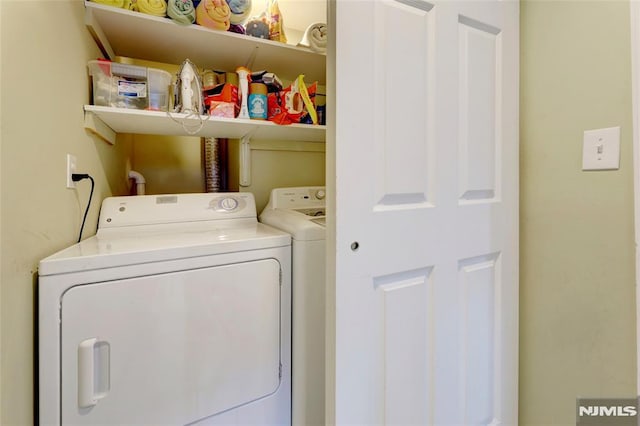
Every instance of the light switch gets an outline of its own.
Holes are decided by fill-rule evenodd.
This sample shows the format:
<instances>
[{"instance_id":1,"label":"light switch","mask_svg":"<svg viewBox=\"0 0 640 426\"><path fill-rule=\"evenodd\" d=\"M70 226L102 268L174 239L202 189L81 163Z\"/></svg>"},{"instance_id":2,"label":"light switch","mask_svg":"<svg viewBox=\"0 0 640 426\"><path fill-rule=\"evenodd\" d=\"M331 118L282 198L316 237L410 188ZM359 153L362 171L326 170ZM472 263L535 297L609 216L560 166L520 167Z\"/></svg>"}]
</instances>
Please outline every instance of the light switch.
<instances>
[{"instance_id":1,"label":"light switch","mask_svg":"<svg viewBox=\"0 0 640 426\"><path fill-rule=\"evenodd\" d=\"M619 169L620 153L620 127L607 128L584 131L583 144L583 157L582 170L614 170Z\"/></svg>"}]
</instances>

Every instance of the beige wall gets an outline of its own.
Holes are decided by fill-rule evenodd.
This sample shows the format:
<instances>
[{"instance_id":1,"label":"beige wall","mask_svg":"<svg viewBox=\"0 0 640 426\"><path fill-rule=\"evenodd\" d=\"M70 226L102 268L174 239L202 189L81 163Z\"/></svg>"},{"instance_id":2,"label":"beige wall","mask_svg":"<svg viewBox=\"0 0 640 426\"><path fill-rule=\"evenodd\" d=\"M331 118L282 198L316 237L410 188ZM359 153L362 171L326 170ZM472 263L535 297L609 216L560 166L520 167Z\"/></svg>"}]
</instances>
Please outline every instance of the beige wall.
<instances>
[{"instance_id":1,"label":"beige wall","mask_svg":"<svg viewBox=\"0 0 640 426\"><path fill-rule=\"evenodd\" d=\"M86 62L101 56L83 23L84 11L83 3L77 0L21 1L1 0L0 4L1 54L1 110L0 127L1 153L0 242L2 249L0 276L1 347L0 382L2 393L0 425L33 425L34 371L34 333L35 295L38 260L76 241L90 187L89 181L79 182L77 190L65 189L66 153L77 155L78 171L91 174L96 181L96 189L83 237L94 234L100 203L105 196L126 193L125 164L131 145L124 136L114 147L88 134L83 128L83 106L89 99Z\"/></svg>"},{"instance_id":2,"label":"beige wall","mask_svg":"<svg viewBox=\"0 0 640 426\"><path fill-rule=\"evenodd\" d=\"M632 138L629 3L624 1L538 1L524 0L521 9L521 189L520 425L575 424L575 397L636 396L636 366ZM616 171L581 172L581 154L583 130L621 125L621 169Z\"/></svg>"},{"instance_id":3,"label":"beige wall","mask_svg":"<svg viewBox=\"0 0 640 426\"><path fill-rule=\"evenodd\" d=\"M0 421L2 418L2 387L1 382L2 372L1 368L3 356L2 353L2 331L1 333L2 325L2 300L1 293L2 261L0 260ZM0 190L2 187L2 148L2 123L1 119L2 115L2 68L0 65ZM2 198L0 195L0 259L2 258ZM3 9L0 4L0 63L1 65L2 51L2 39L3 41L2 32L2 11Z\"/></svg>"},{"instance_id":4,"label":"beige wall","mask_svg":"<svg viewBox=\"0 0 640 426\"><path fill-rule=\"evenodd\" d=\"M147 135L133 135L133 150L132 165L133 169L139 172L146 178L146 194L161 194L205 192L204 181L201 152L202 153L201 138L195 137L178 137Z\"/></svg>"},{"instance_id":5,"label":"beige wall","mask_svg":"<svg viewBox=\"0 0 640 426\"><path fill-rule=\"evenodd\" d=\"M285 141L285 142L252 140L251 161L251 185L244 187L236 187L241 191L254 193L258 215L267 204L272 189L282 187L311 186L325 186L325 145L320 143ZM229 182L237 186L239 172L238 145L235 140L230 145L231 152L230 159L230 171L234 177Z\"/></svg>"},{"instance_id":6,"label":"beige wall","mask_svg":"<svg viewBox=\"0 0 640 426\"><path fill-rule=\"evenodd\" d=\"M278 187L306 186L325 185L325 161L324 144L292 141L279 142L258 140L252 141L252 162L251 166L252 184L247 187L239 187L239 140L229 140L229 191L252 192L256 198L257 212L259 214L268 201L271 189ZM132 168L143 174L147 182L146 187L147 194L204 192L204 180L201 154L202 150L200 138L145 135L135 135L132 159Z\"/></svg>"}]
</instances>

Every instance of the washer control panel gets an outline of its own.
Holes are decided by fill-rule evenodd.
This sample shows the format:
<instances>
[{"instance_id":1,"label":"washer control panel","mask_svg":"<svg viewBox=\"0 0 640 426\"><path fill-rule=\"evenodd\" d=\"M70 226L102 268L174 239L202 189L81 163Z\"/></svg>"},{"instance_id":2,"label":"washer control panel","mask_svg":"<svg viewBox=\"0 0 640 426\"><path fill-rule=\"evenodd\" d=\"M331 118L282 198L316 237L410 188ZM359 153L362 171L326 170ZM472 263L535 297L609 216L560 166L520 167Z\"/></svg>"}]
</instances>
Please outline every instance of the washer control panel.
<instances>
[{"instance_id":1,"label":"washer control panel","mask_svg":"<svg viewBox=\"0 0 640 426\"><path fill-rule=\"evenodd\" d=\"M272 190L271 197L269 202L270 208L293 209L313 209L324 208L326 204L326 192L325 187L307 187L285 188L277 188Z\"/></svg>"}]
</instances>

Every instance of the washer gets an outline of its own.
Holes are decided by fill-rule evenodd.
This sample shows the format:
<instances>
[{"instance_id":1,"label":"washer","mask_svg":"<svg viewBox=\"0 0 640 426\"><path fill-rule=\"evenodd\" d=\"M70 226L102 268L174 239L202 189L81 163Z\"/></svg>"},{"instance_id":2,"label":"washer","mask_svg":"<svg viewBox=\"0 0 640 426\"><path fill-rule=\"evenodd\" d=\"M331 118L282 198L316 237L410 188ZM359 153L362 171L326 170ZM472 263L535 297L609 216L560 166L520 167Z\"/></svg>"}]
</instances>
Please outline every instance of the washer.
<instances>
[{"instance_id":1,"label":"washer","mask_svg":"<svg viewBox=\"0 0 640 426\"><path fill-rule=\"evenodd\" d=\"M174 425L196 424L227 425L291 425L290 294L290 235L257 222L254 197L249 193L191 194L106 198L102 204L97 234L39 262L39 424L63 425L133 424Z\"/></svg>"},{"instance_id":2,"label":"washer","mask_svg":"<svg viewBox=\"0 0 640 426\"><path fill-rule=\"evenodd\" d=\"M292 399L292 416L294 425L324 425L325 391L325 269L326 262L325 245L325 187L273 188L268 204L259 216L261 222L290 233L292 237L292 312L293 317L292 330L293 357L292 372L293 388Z\"/></svg>"}]
</instances>

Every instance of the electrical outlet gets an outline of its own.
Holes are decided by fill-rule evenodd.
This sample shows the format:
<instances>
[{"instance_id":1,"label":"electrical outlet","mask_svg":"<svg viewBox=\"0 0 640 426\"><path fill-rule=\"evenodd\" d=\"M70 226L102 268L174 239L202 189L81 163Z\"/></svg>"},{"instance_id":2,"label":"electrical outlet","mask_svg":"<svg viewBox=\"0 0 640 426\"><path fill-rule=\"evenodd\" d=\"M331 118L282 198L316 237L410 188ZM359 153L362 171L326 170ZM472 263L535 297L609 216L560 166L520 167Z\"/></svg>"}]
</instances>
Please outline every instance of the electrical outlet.
<instances>
[{"instance_id":1,"label":"electrical outlet","mask_svg":"<svg viewBox=\"0 0 640 426\"><path fill-rule=\"evenodd\" d=\"M72 174L76 173L77 167L77 160L75 156L67 153L66 170L66 188L72 189L76 187L76 183L72 179Z\"/></svg>"}]
</instances>

